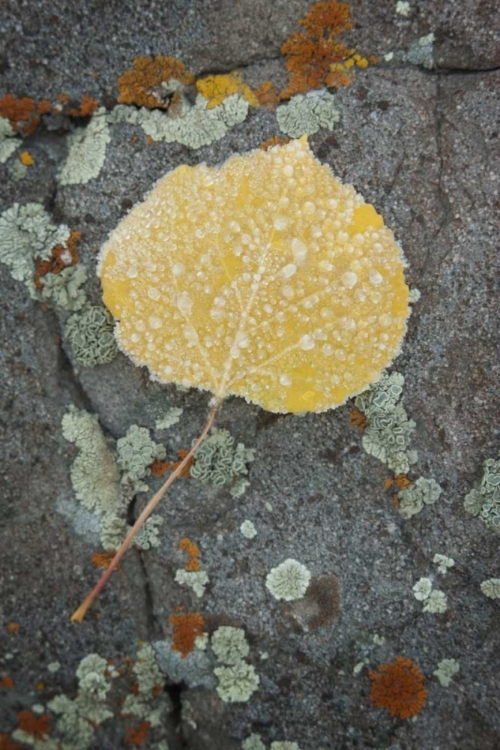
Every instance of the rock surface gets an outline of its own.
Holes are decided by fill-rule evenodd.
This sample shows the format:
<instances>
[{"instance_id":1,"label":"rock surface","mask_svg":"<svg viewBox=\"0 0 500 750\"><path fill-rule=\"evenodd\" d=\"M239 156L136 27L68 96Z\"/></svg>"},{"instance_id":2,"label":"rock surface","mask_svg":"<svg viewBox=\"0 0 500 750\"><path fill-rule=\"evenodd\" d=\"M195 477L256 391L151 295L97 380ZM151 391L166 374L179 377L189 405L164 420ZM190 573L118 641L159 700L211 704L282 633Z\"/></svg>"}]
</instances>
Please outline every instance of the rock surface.
<instances>
[{"instance_id":1,"label":"rock surface","mask_svg":"<svg viewBox=\"0 0 500 750\"><path fill-rule=\"evenodd\" d=\"M208 488L192 479L181 479L158 509L164 519L161 548L145 552L131 551L81 626L69 623L69 615L98 579L90 558L99 546L95 529L74 500L69 472L75 452L62 436L61 420L70 403L97 414L106 435L117 440L132 423L152 428L165 405L183 407L181 422L155 438L165 444L170 461L198 434L206 419L208 394L158 386L121 354L111 363L91 369L75 368L60 341L62 316L28 298L25 288L0 265L2 293L2 443L0 672L14 680L14 688L0 688L0 735L16 728L16 714L61 692L75 696L74 672L82 658L92 651L117 662L136 653L139 640L156 642L173 638L168 616L179 607L201 611L211 632L220 625L243 627L261 684L248 703L227 704L188 675L166 683L174 705L170 748L234 750L254 731L266 742L290 740L304 750L349 748L494 750L500 746L498 602L482 596L480 582L500 575L497 536L463 509L464 495L480 483L483 460L498 457L500 307L498 303L498 86L498 13L493 2L412 2L408 18L395 15L395 3L353 0L350 44L380 57L434 32L436 68L428 71L406 63L372 65L336 95L341 118L333 133L322 130L309 140L315 154L378 209L405 250L408 283L421 291L396 368L405 375L404 407L417 424L414 443L419 455L415 474L434 477L445 491L439 501L408 521L401 518L384 483L389 470L362 450L360 432L349 423L350 404L316 416L272 415L237 398L225 403L217 423L256 451L246 495L235 500L226 489ZM310 4L301 0L137 2L8 2L4 3L5 44L0 62L2 92L48 99L63 91L78 100L87 92L109 108L117 97L116 80L137 55L176 54L196 73L242 69L249 83L286 79L279 48ZM182 163L218 164L233 153L248 151L279 132L274 113L262 107L218 142L194 152L178 144L147 143L140 127L114 125L102 172L88 184L59 187L55 174L65 154L65 131L40 128L24 142L36 161L22 182L11 179L12 159L0 167L2 212L14 203L42 202L54 219L82 232L79 253L89 272L88 292L96 304L101 298L95 272L95 253L125 212L166 172ZM422 713L412 721L393 718L370 703L368 670L399 655L412 657L426 676L429 695ZM318 594L300 604L274 601L264 584L268 571L291 556L310 569ZM184 536L196 541L210 582L203 599L174 582L175 571L186 563L178 541ZM424 613L411 588L421 576L431 576L448 597L448 611L439 615ZM102 726L92 748L125 748L118 705L111 729ZM432 674L445 657L458 660L461 671L446 690ZM443 578L431 561L437 552L454 558L455 566ZM238 529L245 518L254 522L258 536L248 541ZM52 674L47 665L59 661L63 668ZM131 511L136 514L145 496L140 496Z\"/></svg>"}]
</instances>

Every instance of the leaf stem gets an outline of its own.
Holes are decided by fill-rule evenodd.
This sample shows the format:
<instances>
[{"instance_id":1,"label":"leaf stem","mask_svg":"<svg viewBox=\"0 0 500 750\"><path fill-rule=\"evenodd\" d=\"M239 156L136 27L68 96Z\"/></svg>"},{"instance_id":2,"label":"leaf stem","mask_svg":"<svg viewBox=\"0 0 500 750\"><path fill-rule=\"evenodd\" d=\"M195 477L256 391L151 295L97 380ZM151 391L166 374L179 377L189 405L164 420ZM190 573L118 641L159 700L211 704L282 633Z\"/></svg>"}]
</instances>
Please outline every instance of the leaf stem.
<instances>
[{"instance_id":1,"label":"leaf stem","mask_svg":"<svg viewBox=\"0 0 500 750\"><path fill-rule=\"evenodd\" d=\"M222 404L222 400L217 400L210 412L206 423L195 443L179 465L172 473L161 487L149 501L126 536L108 568L101 577L94 588L81 605L75 610L70 619L75 622L82 622L86 613L118 565L136 535L142 527L169 488L182 472L207 435Z\"/></svg>"}]
</instances>

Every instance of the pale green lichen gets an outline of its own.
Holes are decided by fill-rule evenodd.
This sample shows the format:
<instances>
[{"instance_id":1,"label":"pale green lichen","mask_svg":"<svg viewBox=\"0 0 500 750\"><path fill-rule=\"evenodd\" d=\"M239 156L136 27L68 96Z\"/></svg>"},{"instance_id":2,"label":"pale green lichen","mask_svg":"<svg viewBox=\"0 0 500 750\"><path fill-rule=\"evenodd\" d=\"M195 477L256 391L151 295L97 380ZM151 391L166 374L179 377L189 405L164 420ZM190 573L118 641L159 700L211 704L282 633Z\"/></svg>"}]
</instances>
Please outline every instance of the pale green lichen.
<instances>
[{"instance_id":1,"label":"pale green lichen","mask_svg":"<svg viewBox=\"0 0 500 750\"><path fill-rule=\"evenodd\" d=\"M69 410L64 416L62 422L62 429L65 439L75 444L79 450L79 454L75 459L71 468L71 478L75 495L82 505L98 514L111 514L116 512L122 507L122 500L119 483L120 477L118 468L113 451L109 447L100 428L97 417L75 407L71 406Z\"/></svg>"},{"instance_id":2,"label":"pale green lichen","mask_svg":"<svg viewBox=\"0 0 500 750\"><path fill-rule=\"evenodd\" d=\"M89 125L83 128L77 128L74 133L68 136L68 155L59 173L58 179L61 185L84 184L97 177L104 164L106 147L111 138L109 129L105 115L105 109L101 108L94 115Z\"/></svg>"},{"instance_id":3,"label":"pale green lichen","mask_svg":"<svg viewBox=\"0 0 500 750\"><path fill-rule=\"evenodd\" d=\"M298 743L287 741L275 741L271 743L270 750L300 750Z\"/></svg>"},{"instance_id":4,"label":"pale green lichen","mask_svg":"<svg viewBox=\"0 0 500 750\"><path fill-rule=\"evenodd\" d=\"M431 593L432 589L432 581L428 578L419 578L419 580L413 587L414 597L420 601L424 601L428 599Z\"/></svg>"},{"instance_id":5,"label":"pale green lichen","mask_svg":"<svg viewBox=\"0 0 500 750\"><path fill-rule=\"evenodd\" d=\"M156 455L163 448L149 440L149 432L145 430L148 440L140 433L140 450L137 458L129 460L130 441L125 438L122 445L121 460L122 475L114 452L108 444L100 428L97 417L72 406L64 416L62 422L63 436L80 450L71 467L71 477L73 489L77 498L83 506L100 516L100 539L105 550L114 550L118 548L126 535L129 526L124 516L129 502L139 487L147 487L137 479L138 474L146 473L144 462L149 460L152 453ZM160 529L163 519L157 515L152 514L134 540L134 545L146 550L160 545ZM133 428L144 429L133 426L128 432L135 436L136 432Z\"/></svg>"},{"instance_id":6,"label":"pale green lichen","mask_svg":"<svg viewBox=\"0 0 500 750\"><path fill-rule=\"evenodd\" d=\"M437 669L433 673L438 679L442 687L448 687L450 684L453 678L460 670L460 664L454 659L444 659L439 662Z\"/></svg>"},{"instance_id":7,"label":"pale green lichen","mask_svg":"<svg viewBox=\"0 0 500 750\"><path fill-rule=\"evenodd\" d=\"M40 279L42 286L40 290L40 297L42 301L54 304L72 312L79 310L84 306L87 300L85 291L81 288L87 279L87 274L85 268L79 264L65 268L59 273L48 273Z\"/></svg>"},{"instance_id":8,"label":"pale green lichen","mask_svg":"<svg viewBox=\"0 0 500 750\"><path fill-rule=\"evenodd\" d=\"M428 613L439 614L444 613L447 609L447 598L443 591L436 590L432 590L429 595L423 608L423 611Z\"/></svg>"},{"instance_id":9,"label":"pale green lichen","mask_svg":"<svg viewBox=\"0 0 500 750\"><path fill-rule=\"evenodd\" d=\"M246 519L240 526L240 533L248 539L253 539L257 535L257 531L255 526L252 521Z\"/></svg>"},{"instance_id":10,"label":"pale green lichen","mask_svg":"<svg viewBox=\"0 0 500 750\"><path fill-rule=\"evenodd\" d=\"M175 577L175 581L182 585L186 585L191 588L198 597L201 598L205 592L205 588L209 581L208 576L205 571L187 571L183 569L177 569Z\"/></svg>"},{"instance_id":11,"label":"pale green lichen","mask_svg":"<svg viewBox=\"0 0 500 750\"><path fill-rule=\"evenodd\" d=\"M33 298L39 298L33 279L36 259L48 260L54 248L58 245L65 245L70 235L70 229L65 225L57 226L53 224L50 217L41 204L31 203L20 205L16 203L10 208L3 212L0 217L0 262L5 263L9 267L12 277L16 280L24 282Z\"/></svg>"},{"instance_id":12,"label":"pale green lichen","mask_svg":"<svg viewBox=\"0 0 500 750\"><path fill-rule=\"evenodd\" d=\"M294 559L289 558L275 568L271 569L266 578L266 586L274 598L290 601L302 598L305 594L310 582L311 575L308 569L300 562Z\"/></svg>"},{"instance_id":13,"label":"pale green lichen","mask_svg":"<svg viewBox=\"0 0 500 750\"><path fill-rule=\"evenodd\" d=\"M211 645L212 649L218 660L225 665L232 665L236 664L242 660L248 655L250 650L243 630L238 628L227 626L221 626L212 634Z\"/></svg>"},{"instance_id":14,"label":"pale green lichen","mask_svg":"<svg viewBox=\"0 0 500 750\"><path fill-rule=\"evenodd\" d=\"M65 326L65 337L72 355L76 362L85 367L93 367L110 362L117 356L118 348L113 332L114 325L112 316L107 310L99 306L88 306L79 314L71 315Z\"/></svg>"},{"instance_id":15,"label":"pale green lichen","mask_svg":"<svg viewBox=\"0 0 500 750\"><path fill-rule=\"evenodd\" d=\"M279 106L276 111L277 121L282 132L292 138L297 138L305 134L312 135L322 128L333 130L334 124L340 120L340 114L334 105L335 97L327 91L311 91L304 95L300 94L292 97L288 103Z\"/></svg>"},{"instance_id":16,"label":"pale green lichen","mask_svg":"<svg viewBox=\"0 0 500 750\"><path fill-rule=\"evenodd\" d=\"M0 164L5 163L8 159L22 142L20 138L16 137L17 135L7 118L0 117Z\"/></svg>"},{"instance_id":17,"label":"pale green lichen","mask_svg":"<svg viewBox=\"0 0 500 750\"><path fill-rule=\"evenodd\" d=\"M455 565L455 561L451 558L445 555L437 553L434 555L433 562L437 565L437 569L441 574L445 575L449 569Z\"/></svg>"},{"instance_id":18,"label":"pale green lichen","mask_svg":"<svg viewBox=\"0 0 500 750\"><path fill-rule=\"evenodd\" d=\"M475 488L465 496L464 507L466 511L475 516L479 516L489 529L496 532L500 532L500 460L488 459L483 463L484 472L479 490Z\"/></svg>"},{"instance_id":19,"label":"pale green lichen","mask_svg":"<svg viewBox=\"0 0 500 750\"><path fill-rule=\"evenodd\" d=\"M406 474L417 459L417 453L409 448L412 436L416 426L414 421L409 419L401 402L404 380L404 376L395 372L390 374L384 374L380 380L369 389L356 397L355 406L366 415L368 423L363 435L362 444L367 453L377 458L384 463L396 474Z\"/></svg>"},{"instance_id":20,"label":"pale green lichen","mask_svg":"<svg viewBox=\"0 0 500 750\"><path fill-rule=\"evenodd\" d=\"M405 0L399 0L396 4L395 13L404 17L409 17L411 10L410 3Z\"/></svg>"},{"instance_id":21,"label":"pale green lichen","mask_svg":"<svg viewBox=\"0 0 500 750\"><path fill-rule=\"evenodd\" d=\"M251 696L258 688L260 680L253 665L241 661L230 666L215 667L214 673L218 679L218 683L216 690L220 698L227 703L245 702L249 700Z\"/></svg>"},{"instance_id":22,"label":"pale green lichen","mask_svg":"<svg viewBox=\"0 0 500 750\"><path fill-rule=\"evenodd\" d=\"M175 407L171 407L161 418L156 421L155 425L155 429L160 430L164 430L168 429L179 422L181 416L183 412L182 408Z\"/></svg>"},{"instance_id":23,"label":"pale green lichen","mask_svg":"<svg viewBox=\"0 0 500 750\"><path fill-rule=\"evenodd\" d=\"M122 715L132 715L144 721L148 721L151 727L159 727L164 725L164 716L172 707L167 695L162 690L155 693L154 688L163 686L164 679L157 663L155 649L150 644L146 644L138 651L137 660L133 668L137 682L137 694L128 695L122 707Z\"/></svg>"},{"instance_id":24,"label":"pale green lichen","mask_svg":"<svg viewBox=\"0 0 500 750\"><path fill-rule=\"evenodd\" d=\"M156 141L176 142L194 149L208 145L221 139L230 128L244 121L248 113L249 103L241 96L234 94L223 101L219 106L207 108L208 102L203 96L197 95L194 105L180 89L180 101L174 112L156 109L152 110L145 108L136 109L122 105L115 107L108 117L108 122L140 125L146 134Z\"/></svg>"},{"instance_id":25,"label":"pale green lichen","mask_svg":"<svg viewBox=\"0 0 500 750\"><path fill-rule=\"evenodd\" d=\"M14 181L18 182L24 179L27 175L28 171L28 167L21 162L17 158L10 167L9 172L10 176ZM1 142L0 144L0 150L1 148Z\"/></svg>"},{"instance_id":26,"label":"pale green lichen","mask_svg":"<svg viewBox=\"0 0 500 750\"><path fill-rule=\"evenodd\" d=\"M191 469L191 475L205 484L211 484L217 487L221 487L236 479L230 491L233 496L237 497L243 494L244 490L249 483L246 477L248 473L248 464L254 460L255 456L254 450L246 448L242 442L234 446L234 439L227 429L213 428L208 436L197 451L195 462Z\"/></svg>"},{"instance_id":27,"label":"pale green lichen","mask_svg":"<svg viewBox=\"0 0 500 750\"><path fill-rule=\"evenodd\" d=\"M58 695L49 702L48 708L58 716L55 726L56 734L63 740L62 747L66 750L87 750L94 738L95 729L106 720L112 717L113 713L105 704L111 685L109 679L109 668L106 660L96 654L90 654L81 661L76 673L79 683L78 693L74 701L64 695Z\"/></svg>"},{"instance_id":28,"label":"pale green lichen","mask_svg":"<svg viewBox=\"0 0 500 750\"><path fill-rule=\"evenodd\" d=\"M204 650L197 650L190 653L184 658L178 651L172 650L172 642L168 640L154 642L154 646L158 664L163 673L174 683L185 683L191 687L204 687L210 690L215 690L216 681L213 674L213 658Z\"/></svg>"},{"instance_id":29,"label":"pale green lichen","mask_svg":"<svg viewBox=\"0 0 500 750\"><path fill-rule=\"evenodd\" d=\"M154 442L151 438L148 429L133 424L128 430L125 436L119 439L116 444L118 464L122 471L122 483L131 485L134 493L147 491L147 485L141 480L151 473L149 468L154 461L164 459L166 454L165 447Z\"/></svg>"},{"instance_id":30,"label":"pale green lichen","mask_svg":"<svg viewBox=\"0 0 500 750\"><path fill-rule=\"evenodd\" d=\"M163 518L156 514L152 514L146 521L140 530L136 535L134 539L133 544L141 549L146 550L153 548L159 547L161 543L160 533L163 522Z\"/></svg>"},{"instance_id":31,"label":"pale green lichen","mask_svg":"<svg viewBox=\"0 0 500 750\"><path fill-rule=\"evenodd\" d=\"M434 48L433 46L435 38L434 33L429 33L413 42L407 52L402 55L403 59L414 65L422 66L428 69L432 69L435 65L434 60Z\"/></svg>"},{"instance_id":32,"label":"pale green lichen","mask_svg":"<svg viewBox=\"0 0 500 750\"><path fill-rule=\"evenodd\" d=\"M492 599L500 599L500 578L492 578L484 581L480 584L481 592L486 596Z\"/></svg>"},{"instance_id":33,"label":"pale green lichen","mask_svg":"<svg viewBox=\"0 0 500 750\"><path fill-rule=\"evenodd\" d=\"M253 732L250 736L245 739L242 743L242 750L266 750L265 746L261 739L260 735Z\"/></svg>"},{"instance_id":34,"label":"pale green lichen","mask_svg":"<svg viewBox=\"0 0 500 750\"><path fill-rule=\"evenodd\" d=\"M399 511L403 517L407 519L419 513L425 505L434 504L442 493L442 489L435 480L419 477L413 485L399 492L397 496L399 501Z\"/></svg>"}]
</instances>

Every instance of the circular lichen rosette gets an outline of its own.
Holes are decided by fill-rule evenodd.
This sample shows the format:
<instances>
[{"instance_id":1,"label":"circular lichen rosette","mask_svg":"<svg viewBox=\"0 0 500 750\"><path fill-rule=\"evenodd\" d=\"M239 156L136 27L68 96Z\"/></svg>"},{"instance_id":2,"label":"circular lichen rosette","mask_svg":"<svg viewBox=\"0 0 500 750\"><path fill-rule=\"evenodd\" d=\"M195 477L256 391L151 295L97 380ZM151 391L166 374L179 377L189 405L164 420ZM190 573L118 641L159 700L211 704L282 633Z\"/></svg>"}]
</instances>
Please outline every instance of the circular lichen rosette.
<instances>
[{"instance_id":1,"label":"circular lichen rosette","mask_svg":"<svg viewBox=\"0 0 500 750\"><path fill-rule=\"evenodd\" d=\"M102 249L99 267L104 302L118 322L115 330L120 348L138 365L146 365L156 379L209 390L220 399L230 394L240 395L272 412L322 411L340 404L375 381L399 352L409 312L408 288L405 282L403 253L380 215L349 185L344 185L312 155L305 137L280 147L234 156L218 168L181 166L160 179L146 198L122 220Z\"/></svg>"}]
</instances>

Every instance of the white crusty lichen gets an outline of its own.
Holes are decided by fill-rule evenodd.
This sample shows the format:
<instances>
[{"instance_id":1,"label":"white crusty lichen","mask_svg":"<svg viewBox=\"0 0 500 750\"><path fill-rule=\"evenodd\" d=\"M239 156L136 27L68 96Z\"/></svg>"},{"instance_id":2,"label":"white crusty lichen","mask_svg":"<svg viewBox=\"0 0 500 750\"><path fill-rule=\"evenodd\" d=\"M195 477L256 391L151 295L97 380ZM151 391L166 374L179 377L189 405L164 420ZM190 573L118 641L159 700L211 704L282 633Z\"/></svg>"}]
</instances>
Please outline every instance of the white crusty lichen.
<instances>
[{"instance_id":1,"label":"white crusty lichen","mask_svg":"<svg viewBox=\"0 0 500 750\"><path fill-rule=\"evenodd\" d=\"M315 133L321 128L332 130L335 124L341 117L334 105L335 97L325 90L310 92L304 95L300 94L293 96L287 104L280 105L276 111L277 121L282 132L292 138L297 138L305 134L310 135Z\"/></svg>"},{"instance_id":2,"label":"white crusty lichen","mask_svg":"<svg viewBox=\"0 0 500 750\"><path fill-rule=\"evenodd\" d=\"M447 609L447 598L444 592L437 590L432 590L427 598L424 606L422 611L434 614L439 614L444 613Z\"/></svg>"},{"instance_id":3,"label":"white crusty lichen","mask_svg":"<svg viewBox=\"0 0 500 750\"><path fill-rule=\"evenodd\" d=\"M252 521L246 519L240 526L240 533L248 539L253 539L257 535L257 531L255 526Z\"/></svg>"},{"instance_id":4,"label":"white crusty lichen","mask_svg":"<svg viewBox=\"0 0 500 750\"><path fill-rule=\"evenodd\" d=\"M153 690L164 685L164 678L159 668L153 646L146 644L138 651L137 660L133 668L137 682L137 693L127 696L121 710L123 715L132 715L139 719L146 721L153 727L159 727L164 725L164 715L171 710L171 705L167 695L163 690Z\"/></svg>"},{"instance_id":5,"label":"white crusty lichen","mask_svg":"<svg viewBox=\"0 0 500 750\"><path fill-rule=\"evenodd\" d=\"M453 678L460 670L460 664L454 659L444 659L439 662L436 670L433 673L438 679L442 687L448 687L450 684Z\"/></svg>"},{"instance_id":6,"label":"white crusty lichen","mask_svg":"<svg viewBox=\"0 0 500 750\"><path fill-rule=\"evenodd\" d=\"M496 532L500 532L500 460L491 459L487 459L483 464L484 471L480 487L479 489L474 489L465 496L464 507L467 512L475 516L479 516L489 529Z\"/></svg>"},{"instance_id":7,"label":"white crusty lichen","mask_svg":"<svg viewBox=\"0 0 500 750\"><path fill-rule=\"evenodd\" d=\"M54 248L59 245L64 245L70 236L70 229L65 225L56 226L41 204L33 203L22 205L16 203L0 215L0 262L4 263L9 267L12 277L16 280L24 282L33 298L39 297L33 279L35 271L35 259L48 260Z\"/></svg>"},{"instance_id":8,"label":"white crusty lichen","mask_svg":"<svg viewBox=\"0 0 500 750\"><path fill-rule=\"evenodd\" d=\"M155 430L164 430L168 429L179 422L181 416L183 412L183 409L179 407L170 407L165 413L162 417L156 420L155 425Z\"/></svg>"},{"instance_id":9,"label":"white crusty lichen","mask_svg":"<svg viewBox=\"0 0 500 750\"><path fill-rule=\"evenodd\" d=\"M415 65L422 66L431 70L434 66L434 49L433 45L435 40L435 36L433 32L421 37L412 43L406 53L403 53L403 59Z\"/></svg>"},{"instance_id":10,"label":"white crusty lichen","mask_svg":"<svg viewBox=\"0 0 500 750\"><path fill-rule=\"evenodd\" d=\"M432 590L432 583L431 579L423 577L419 579L413 587L414 597L420 601L424 601L429 598Z\"/></svg>"},{"instance_id":11,"label":"white crusty lichen","mask_svg":"<svg viewBox=\"0 0 500 750\"><path fill-rule=\"evenodd\" d=\"M9 119L0 116L0 164L5 163L8 159L22 142L20 138L16 137L17 134L10 124Z\"/></svg>"},{"instance_id":12,"label":"white crusty lichen","mask_svg":"<svg viewBox=\"0 0 500 750\"><path fill-rule=\"evenodd\" d=\"M61 185L84 184L97 177L104 164L106 147L110 140L110 133L105 114L105 109L101 108L94 115L88 126L76 129L74 133L68 135L68 155L57 177Z\"/></svg>"},{"instance_id":13,"label":"white crusty lichen","mask_svg":"<svg viewBox=\"0 0 500 750\"><path fill-rule=\"evenodd\" d=\"M175 581L182 585L186 585L191 588L198 597L201 598L205 592L205 588L209 581L208 574L204 571L187 571L183 569L177 569L175 577Z\"/></svg>"},{"instance_id":14,"label":"white crusty lichen","mask_svg":"<svg viewBox=\"0 0 500 750\"><path fill-rule=\"evenodd\" d=\"M433 558L434 565L436 564L438 572L445 575L449 569L455 565L455 561L451 558L447 556L442 554L436 553Z\"/></svg>"},{"instance_id":15,"label":"white crusty lichen","mask_svg":"<svg viewBox=\"0 0 500 750\"><path fill-rule=\"evenodd\" d=\"M398 493L399 507L399 511L402 516L407 519L419 513L425 505L434 504L442 493L442 489L438 483L431 479L419 477L414 484Z\"/></svg>"},{"instance_id":16,"label":"white crusty lichen","mask_svg":"<svg viewBox=\"0 0 500 750\"><path fill-rule=\"evenodd\" d=\"M260 680L253 665L241 661L233 665L217 667L213 671L218 680L218 684L216 690L220 698L226 703L245 702L249 700L251 696L258 688Z\"/></svg>"},{"instance_id":17,"label":"white crusty lichen","mask_svg":"<svg viewBox=\"0 0 500 750\"><path fill-rule=\"evenodd\" d=\"M147 491L147 485L141 480L151 473L149 468L154 461L164 459L166 454L165 447L154 442L151 438L148 429L133 424L128 430L125 436L119 439L116 444L118 465L122 471L122 483L131 485L134 493Z\"/></svg>"},{"instance_id":18,"label":"white crusty lichen","mask_svg":"<svg viewBox=\"0 0 500 750\"><path fill-rule=\"evenodd\" d=\"M480 585L481 590L484 595L492 599L500 599L500 578L491 578L482 582Z\"/></svg>"},{"instance_id":19,"label":"white crusty lichen","mask_svg":"<svg viewBox=\"0 0 500 750\"><path fill-rule=\"evenodd\" d=\"M218 660L223 664L228 665L236 664L248 656L250 650L243 629L227 626L221 626L213 634L211 640L211 647Z\"/></svg>"},{"instance_id":20,"label":"white crusty lichen","mask_svg":"<svg viewBox=\"0 0 500 750\"><path fill-rule=\"evenodd\" d=\"M67 344L75 361L83 367L93 367L110 362L117 356L118 348L113 332L114 325L112 316L107 310L99 306L89 305L78 314L72 315L65 325L64 333Z\"/></svg>"},{"instance_id":21,"label":"white crusty lichen","mask_svg":"<svg viewBox=\"0 0 500 750\"><path fill-rule=\"evenodd\" d=\"M254 450L246 448L242 442L236 445L233 437L227 429L212 428L210 434L201 445L196 454L194 463L190 470L191 476L206 484L211 484L217 487L221 487L234 481L230 490L233 497L238 497L242 494L249 483L246 477L248 473L248 464L254 460L255 456Z\"/></svg>"},{"instance_id":22,"label":"white crusty lichen","mask_svg":"<svg viewBox=\"0 0 500 750\"><path fill-rule=\"evenodd\" d=\"M305 594L310 582L311 574L309 570L301 563L295 559L289 558L275 568L270 571L266 578L266 586L274 598L290 601L302 598Z\"/></svg>"},{"instance_id":23,"label":"white crusty lichen","mask_svg":"<svg viewBox=\"0 0 500 750\"><path fill-rule=\"evenodd\" d=\"M362 440L363 447L367 453L377 458L388 466L396 475L409 473L410 467L417 461L417 453L409 447L415 427L415 422L409 419L401 401L403 392L404 376L396 372L382 375L379 381L355 398L355 406L366 415L368 424L364 432Z\"/></svg>"}]
</instances>

